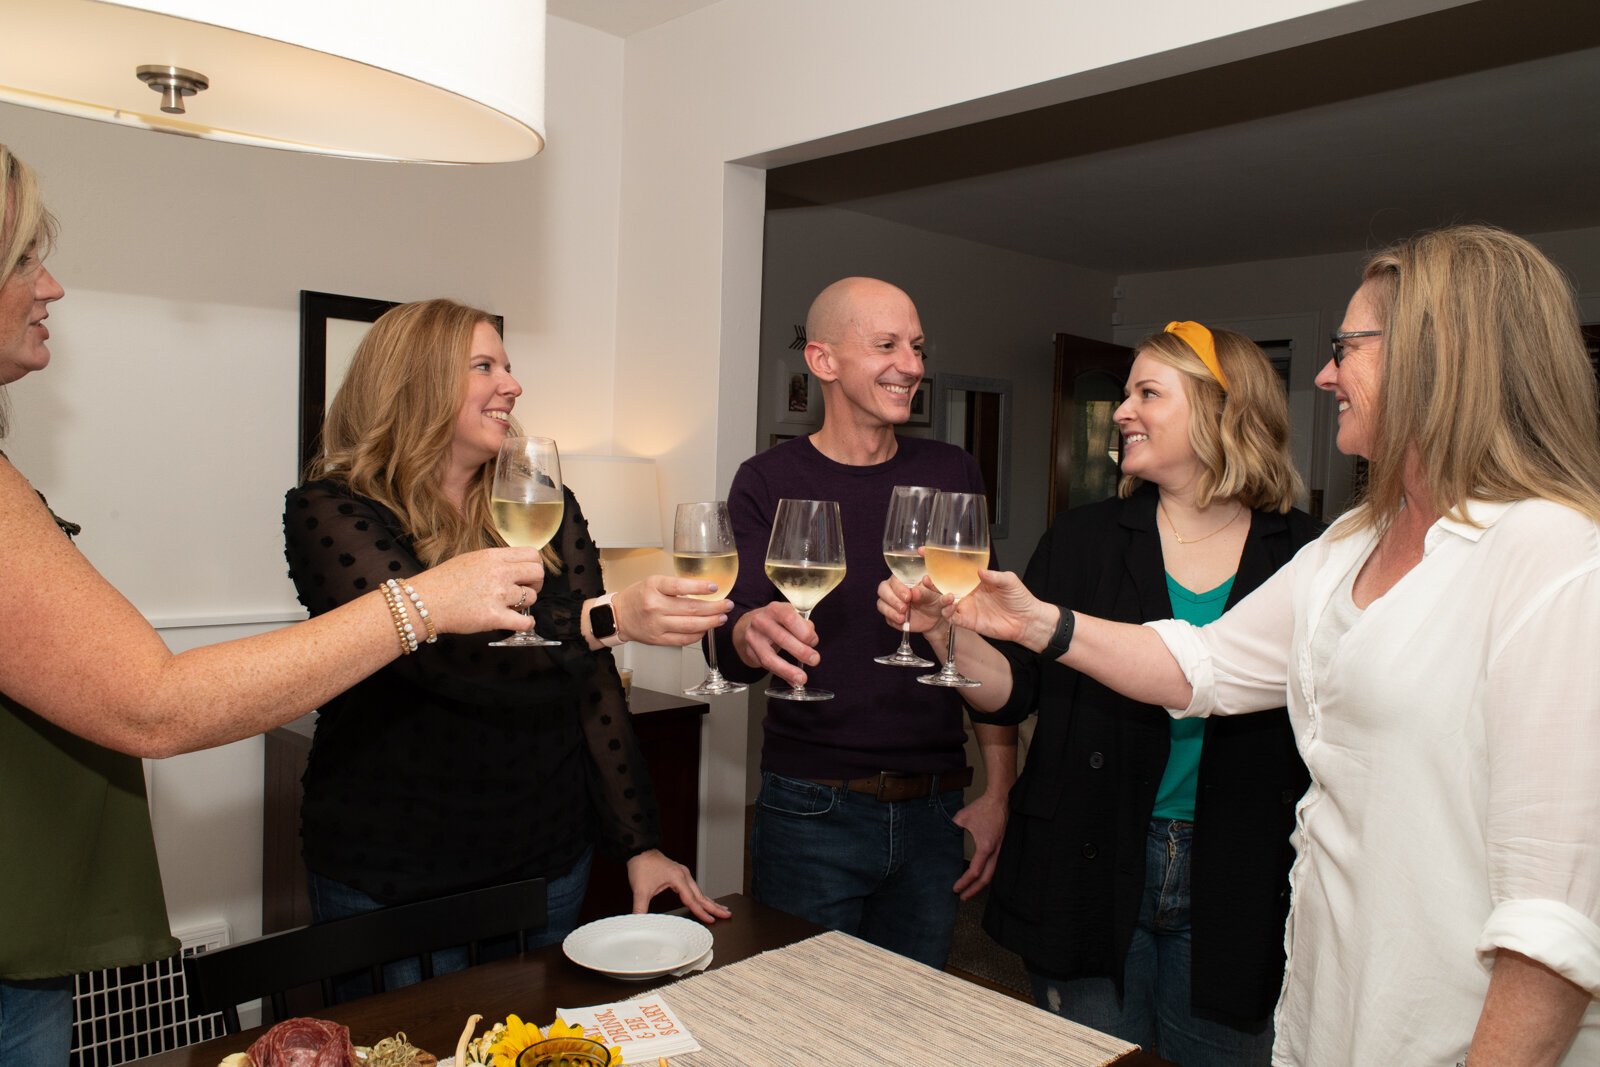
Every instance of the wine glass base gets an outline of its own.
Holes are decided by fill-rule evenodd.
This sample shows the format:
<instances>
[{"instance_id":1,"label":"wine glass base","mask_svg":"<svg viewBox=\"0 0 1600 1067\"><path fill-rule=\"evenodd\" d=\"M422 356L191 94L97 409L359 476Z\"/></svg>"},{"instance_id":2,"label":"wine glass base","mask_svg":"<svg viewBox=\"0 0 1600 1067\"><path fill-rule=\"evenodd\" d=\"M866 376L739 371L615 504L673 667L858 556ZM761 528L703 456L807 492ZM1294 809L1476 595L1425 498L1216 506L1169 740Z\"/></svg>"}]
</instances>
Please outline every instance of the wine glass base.
<instances>
[{"instance_id":1,"label":"wine glass base","mask_svg":"<svg viewBox=\"0 0 1600 1067\"><path fill-rule=\"evenodd\" d=\"M715 682L706 681L695 687L683 690L685 695L700 696L728 695L746 691L748 686L741 683L730 682L725 679L720 679Z\"/></svg>"},{"instance_id":2,"label":"wine glass base","mask_svg":"<svg viewBox=\"0 0 1600 1067\"><path fill-rule=\"evenodd\" d=\"M768 698L798 701L819 701L833 699L835 694L830 691L808 687L798 689L786 686L775 686L765 691Z\"/></svg>"},{"instance_id":3,"label":"wine glass base","mask_svg":"<svg viewBox=\"0 0 1600 1067\"><path fill-rule=\"evenodd\" d=\"M923 684L945 687L964 688L980 687L982 683L964 676L956 672L946 673L942 671L935 674L920 676L915 680Z\"/></svg>"},{"instance_id":4,"label":"wine glass base","mask_svg":"<svg viewBox=\"0 0 1600 1067\"><path fill-rule=\"evenodd\" d=\"M902 654L897 652L892 654L874 658L874 662L880 664L900 667L921 668L932 668L938 665L934 662L913 654Z\"/></svg>"},{"instance_id":5,"label":"wine glass base","mask_svg":"<svg viewBox=\"0 0 1600 1067\"><path fill-rule=\"evenodd\" d=\"M519 648L542 647L559 647L562 642L546 639L538 636L530 631L513 635L503 639L489 642L487 647L512 647Z\"/></svg>"}]
</instances>

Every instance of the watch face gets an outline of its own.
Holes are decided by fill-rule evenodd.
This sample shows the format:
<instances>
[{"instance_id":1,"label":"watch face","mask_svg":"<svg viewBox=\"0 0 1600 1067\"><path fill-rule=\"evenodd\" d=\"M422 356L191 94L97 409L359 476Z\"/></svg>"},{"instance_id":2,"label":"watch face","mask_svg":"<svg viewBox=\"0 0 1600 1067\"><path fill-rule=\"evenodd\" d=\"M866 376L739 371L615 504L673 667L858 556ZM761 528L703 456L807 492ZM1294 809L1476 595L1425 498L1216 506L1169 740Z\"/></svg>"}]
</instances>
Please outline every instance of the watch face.
<instances>
[{"instance_id":1,"label":"watch face","mask_svg":"<svg viewBox=\"0 0 1600 1067\"><path fill-rule=\"evenodd\" d=\"M592 609L590 615L592 632L597 639L601 639L614 635L616 628L613 611L610 604L596 606Z\"/></svg>"}]
</instances>

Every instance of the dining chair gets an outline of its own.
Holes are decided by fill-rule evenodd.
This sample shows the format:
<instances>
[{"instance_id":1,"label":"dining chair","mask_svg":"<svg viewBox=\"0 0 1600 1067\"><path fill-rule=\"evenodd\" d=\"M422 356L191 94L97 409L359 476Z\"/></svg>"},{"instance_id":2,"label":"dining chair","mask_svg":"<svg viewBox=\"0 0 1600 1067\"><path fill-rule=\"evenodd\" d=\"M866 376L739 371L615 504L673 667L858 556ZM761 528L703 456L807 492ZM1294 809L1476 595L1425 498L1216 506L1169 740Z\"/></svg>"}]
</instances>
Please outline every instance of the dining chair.
<instances>
[{"instance_id":1,"label":"dining chair","mask_svg":"<svg viewBox=\"0 0 1600 1067\"><path fill-rule=\"evenodd\" d=\"M186 958L183 962L190 1010L196 1016L221 1012L227 1034L240 1030L237 1004L269 996L276 1020L289 1017L287 991L318 983L324 1008L333 1002L333 979L354 972L369 972L375 992L383 992L383 965L408 958L418 958L424 980L432 977L432 951L466 944L469 966L477 964L480 941L515 934L519 952L525 949L527 932L544 928L547 916L546 879L537 878L379 910L264 936Z\"/></svg>"}]
</instances>

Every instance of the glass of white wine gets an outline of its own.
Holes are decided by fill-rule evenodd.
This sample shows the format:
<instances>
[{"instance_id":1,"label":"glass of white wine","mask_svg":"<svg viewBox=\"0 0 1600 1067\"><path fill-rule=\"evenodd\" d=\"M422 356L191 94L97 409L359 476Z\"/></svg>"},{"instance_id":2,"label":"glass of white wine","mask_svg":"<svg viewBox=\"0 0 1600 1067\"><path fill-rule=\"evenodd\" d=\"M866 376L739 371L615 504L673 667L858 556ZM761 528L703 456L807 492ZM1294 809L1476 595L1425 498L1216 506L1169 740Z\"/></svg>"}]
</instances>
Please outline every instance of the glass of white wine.
<instances>
[{"instance_id":1,"label":"glass of white wine","mask_svg":"<svg viewBox=\"0 0 1600 1067\"><path fill-rule=\"evenodd\" d=\"M933 503L938 491L933 488L914 486L894 486L892 493L883 539L884 558L893 576L909 588L918 587L927 572L925 561L919 551L926 541ZM910 644L910 621L909 612L907 620L902 626L901 642L895 652L874 658L877 664L918 668L934 667L935 663L916 654Z\"/></svg>"},{"instance_id":2,"label":"glass of white wine","mask_svg":"<svg viewBox=\"0 0 1600 1067\"><path fill-rule=\"evenodd\" d=\"M677 577L715 582L717 590L706 594L690 594L695 600L716 601L726 599L737 579L739 560L726 501L681 503L676 508L673 543L673 564ZM705 679L697 686L684 690L686 695L720 695L744 692L748 686L726 680L717 666L715 634L708 632L705 637L705 652L708 670Z\"/></svg>"},{"instance_id":3,"label":"glass of white wine","mask_svg":"<svg viewBox=\"0 0 1600 1067\"><path fill-rule=\"evenodd\" d=\"M940 492L934 502L927 541L923 550L928 577L939 591L959 599L971 593L979 585L979 571L987 567L990 555L990 531L985 497L981 494ZM917 680L925 684L952 687L976 687L982 684L960 674L955 665L955 628L951 625L944 665L937 673L919 676Z\"/></svg>"},{"instance_id":4,"label":"glass of white wine","mask_svg":"<svg viewBox=\"0 0 1600 1067\"><path fill-rule=\"evenodd\" d=\"M835 501L781 499L777 507L765 562L767 576L804 619L809 619L813 609L846 575L846 560L839 506ZM799 686L788 688L776 684L765 692L769 698L808 701L832 699L834 694L830 691Z\"/></svg>"},{"instance_id":5,"label":"glass of white wine","mask_svg":"<svg viewBox=\"0 0 1600 1067\"><path fill-rule=\"evenodd\" d=\"M556 443L547 437L507 437L500 446L491 493L492 520L501 537L511 546L543 549L561 527L564 508L559 456ZM560 642L543 638L531 630L489 643L496 647L558 647ZM531 615L531 604L526 612Z\"/></svg>"}]
</instances>

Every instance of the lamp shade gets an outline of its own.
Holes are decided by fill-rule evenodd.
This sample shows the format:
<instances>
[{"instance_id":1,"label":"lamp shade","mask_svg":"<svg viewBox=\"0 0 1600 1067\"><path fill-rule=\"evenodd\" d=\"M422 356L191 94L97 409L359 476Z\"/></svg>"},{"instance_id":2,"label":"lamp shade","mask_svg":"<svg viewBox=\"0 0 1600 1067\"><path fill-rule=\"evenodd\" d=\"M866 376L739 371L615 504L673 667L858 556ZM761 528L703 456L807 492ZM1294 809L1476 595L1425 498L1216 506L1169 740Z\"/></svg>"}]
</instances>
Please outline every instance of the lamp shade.
<instances>
[{"instance_id":1,"label":"lamp shade","mask_svg":"<svg viewBox=\"0 0 1600 1067\"><path fill-rule=\"evenodd\" d=\"M591 535L598 548L632 548L661 547L663 543L655 461L647 458L601 455L564 454L561 458L563 479L577 498L587 520Z\"/></svg>"},{"instance_id":2,"label":"lamp shade","mask_svg":"<svg viewBox=\"0 0 1600 1067\"><path fill-rule=\"evenodd\" d=\"M534 0L324 0L7 0L0 32L0 100L128 126L251 145L360 158L446 163L505 162L534 156L544 145L544 1ZM183 115L163 113L163 98L137 73L143 67L198 73L205 86L182 94Z\"/></svg>"}]
</instances>

